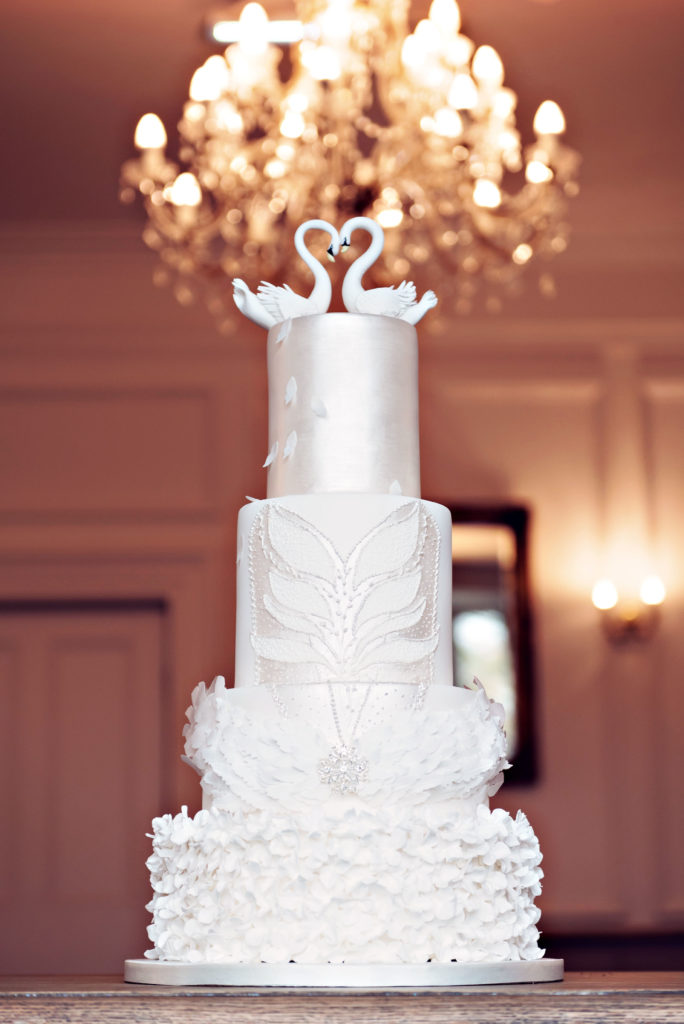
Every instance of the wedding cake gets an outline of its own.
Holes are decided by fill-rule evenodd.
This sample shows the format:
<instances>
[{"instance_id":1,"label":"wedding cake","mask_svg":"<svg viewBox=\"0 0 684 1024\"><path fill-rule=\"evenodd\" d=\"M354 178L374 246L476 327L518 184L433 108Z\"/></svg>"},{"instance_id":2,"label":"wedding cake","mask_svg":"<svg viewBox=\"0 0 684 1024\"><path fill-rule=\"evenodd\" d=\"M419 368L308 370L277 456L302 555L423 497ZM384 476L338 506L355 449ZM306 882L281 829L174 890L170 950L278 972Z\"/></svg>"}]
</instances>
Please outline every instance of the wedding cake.
<instances>
[{"instance_id":1,"label":"wedding cake","mask_svg":"<svg viewBox=\"0 0 684 1024\"><path fill-rule=\"evenodd\" d=\"M264 970L268 964L296 975L300 965L550 965L530 976L543 981L554 962L541 961L534 900L540 891L540 847L526 817L488 809L507 765L502 711L477 683L471 690L453 687L451 638L451 513L445 507L420 499L417 335L409 314L310 313L279 319L277 310L268 333L269 436L267 499L250 501L238 514L235 688L220 677L193 692L185 729L185 758L201 776L203 808L192 818L186 810L154 819L148 961L127 961L128 980L242 982L255 975L240 973L240 964Z\"/></svg>"}]
</instances>

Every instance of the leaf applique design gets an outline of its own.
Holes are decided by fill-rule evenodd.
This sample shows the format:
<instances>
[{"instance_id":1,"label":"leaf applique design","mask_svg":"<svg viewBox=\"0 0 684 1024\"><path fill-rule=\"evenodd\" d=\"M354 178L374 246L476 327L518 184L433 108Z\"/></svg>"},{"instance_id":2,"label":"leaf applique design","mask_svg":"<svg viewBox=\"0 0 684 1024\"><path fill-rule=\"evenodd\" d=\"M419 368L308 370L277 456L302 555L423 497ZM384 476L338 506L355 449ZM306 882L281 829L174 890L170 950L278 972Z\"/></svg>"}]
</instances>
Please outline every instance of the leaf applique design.
<instances>
[{"instance_id":1,"label":"leaf applique design","mask_svg":"<svg viewBox=\"0 0 684 1024\"><path fill-rule=\"evenodd\" d=\"M332 584L337 568L337 555L330 541L303 518L281 506L269 504L265 512L267 538L270 543L270 551L273 562L277 567L281 576L285 578L306 580L320 577Z\"/></svg>"},{"instance_id":2,"label":"leaf applique design","mask_svg":"<svg viewBox=\"0 0 684 1024\"><path fill-rule=\"evenodd\" d=\"M278 637L258 637L253 639L253 645L257 653L267 659L277 661L290 662L296 664L311 662L320 663L320 655L311 644L299 639L290 637L286 640Z\"/></svg>"},{"instance_id":3,"label":"leaf applique design","mask_svg":"<svg viewBox=\"0 0 684 1024\"><path fill-rule=\"evenodd\" d=\"M320 593L305 582L282 576L274 571L268 575L271 592L276 601L284 606L306 615L325 616L327 608L327 604Z\"/></svg>"},{"instance_id":4,"label":"leaf applique design","mask_svg":"<svg viewBox=\"0 0 684 1024\"><path fill-rule=\"evenodd\" d=\"M400 495L403 493L399 481L395 479L391 484L389 488L389 493L393 495Z\"/></svg>"},{"instance_id":5,"label":"leaf applique design","mask_svg":"<svg viewBox=\"0 0 684 1024\"><path fill-rule=\"evenodd\" d=\"M299 612L276 600L270 594L264 594L264 607L279 624L294 633L301 633L312 637L317 635L322 617L315 617L310 613L303 615Z\"/></svg>"},{"instance_id":6,"label":"leaf applique design","mask_svg":"<svg viewBox=\"0 0 684 1024\"><path fill-rule=\"evenodd\" d=\"M420 598L413 602L410 607L399 613L384 612L371 617L367 617L365 605L363 621L359 625L359 637L369 644L379 637L384 637L389 627L395 633L410 629L419 622L425 611L427 603L425 598Z\"/></svg>"},{"instance_id":7,"label":"leaf applique design","mask_svg":"<svg viewBox=\"0 0 684 1024\"><path fill-rule=\"evenodd\" d=\"M355 573L355 581L359 583L367 578L391 573L396 571L406 564L418 545L418 535L421 525L421 506L416 502L410 502L391 513L381 524L382 528L373 531L360 541L350 557L350 567Z\"/></svg>"},{"instance_id":8,"label":"leaf applique design","mask_svg":"<svg viewBox=\"0 0 684 1024\"><path fill-rule=\"evenodd\" d=\"M327 418L327 408L323 400L317 397L313 397L311 400L311 408L315 415L320 418Z\"/></svg>"},{"instance_id":9,"label":"leaf applique design","mask_svg":"<svg viewBox=\"0 0 684 1024\"><path fill-rule=\"evenodd\" d=\"M409 501L395 509L365 535L345 557L337 551L332 541L309 521L281 504L269 503L253 525L250 539L253 605L252 644L258 656L259 676L274 683L331 680L431 682L432 659L438 640L435 600L439 539L436 523L419 501Z\"/></svg>"},{"instance_id":10,"label":"leaf applique design","mask_svg":"<svg viewBox=\"0 0 684 1024\"><path fill-rule=\"evenodd\" d=\"M368 595L364 608L366 616L370 618L377 615L394 613L412 604L417 595L421 580L420 570L404 575L397 579L391 579L383 583L379 583Z\"/></svg>"}]
</instances>

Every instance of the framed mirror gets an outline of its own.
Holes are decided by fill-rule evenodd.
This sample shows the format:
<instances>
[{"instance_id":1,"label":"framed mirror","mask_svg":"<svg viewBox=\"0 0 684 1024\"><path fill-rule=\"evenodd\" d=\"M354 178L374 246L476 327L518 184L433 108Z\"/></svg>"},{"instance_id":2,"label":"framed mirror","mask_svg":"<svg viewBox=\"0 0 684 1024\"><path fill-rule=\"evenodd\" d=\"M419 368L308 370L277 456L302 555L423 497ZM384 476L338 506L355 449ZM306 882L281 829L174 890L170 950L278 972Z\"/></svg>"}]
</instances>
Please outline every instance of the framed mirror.
<instances>
[{"instance_id":1,"label":"framed mirror","mask_svg":"<svg viewBox=\"0 0 684 1024\"><path fill-rule=\"evenodd\" d=\"M521 506L483 506L455 505L450 507L452 519L452 628L455 685L468 685L475 676L481 680L489 697L504 705L509 760L513 767L507 771L507 782L532 782L536 777L536 756L534 726L534 680L532 623L528 579L528 546L529 510Z\"/></svg>"}]
</instances>

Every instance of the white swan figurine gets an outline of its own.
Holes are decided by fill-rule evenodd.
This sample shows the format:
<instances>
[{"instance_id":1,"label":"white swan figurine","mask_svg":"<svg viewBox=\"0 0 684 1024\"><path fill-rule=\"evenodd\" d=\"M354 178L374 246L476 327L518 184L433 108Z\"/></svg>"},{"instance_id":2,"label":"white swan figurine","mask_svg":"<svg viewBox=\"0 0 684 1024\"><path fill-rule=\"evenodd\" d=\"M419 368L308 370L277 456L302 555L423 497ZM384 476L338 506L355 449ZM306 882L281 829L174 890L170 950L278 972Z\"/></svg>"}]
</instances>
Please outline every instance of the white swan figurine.
<instances>
[{"instance_id":1,"label":"white swan figurine","mask_svg":"<svg viewBox=\"0 0 684 1024\"><path fill-rule=\"evenodd\" d=\"M330 304L332 293L332 287L329 275L322 265L309 251L304 242L304 237L309 230L322 229L330 235L331 243L327 251L329 258L333 260L340 250L339 234L333 226L324 220L312 219L302 224L297 228L294 238L295 248L302 259L311 270L315 280L314 287L308 297L298 295L287 285L281 287L262 281L255 293L250 290L241 278L233 279L233 299L240 312L260 326L267 329L287 319L326 312Z\"/></svg>"},{"instance_id":2,"label":"white swan figurine","mask_svg":"<svg viewBox=\"0 0 684 1024\"><path fill-rule=\"evenodd\" d=\"M414 283L405 281L397 287L386 287L364 290L361 283L364 274L380 256L384 246L384 233L380 225L367 217L353 217L344 224L340 232L342 250L349 246L352 232L359 227L371 235L371 245L361 256L356 259L346 274L343 282L342 291L343 302L348 312L399 317L414 326L427 312L437 304L437 297L433 291L427 291L417 303Z\"/></svg>"}]
</instances>

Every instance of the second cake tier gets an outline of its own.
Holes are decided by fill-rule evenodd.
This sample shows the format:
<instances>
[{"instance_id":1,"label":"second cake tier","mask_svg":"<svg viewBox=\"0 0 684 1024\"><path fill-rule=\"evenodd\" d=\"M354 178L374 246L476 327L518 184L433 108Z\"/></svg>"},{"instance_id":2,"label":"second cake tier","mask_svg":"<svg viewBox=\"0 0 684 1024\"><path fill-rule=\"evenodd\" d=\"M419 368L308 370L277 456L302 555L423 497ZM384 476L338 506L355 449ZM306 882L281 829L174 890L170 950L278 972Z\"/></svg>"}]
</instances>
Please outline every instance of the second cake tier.
<instances>
[{"instance_id":1,"label":"second cake tier","mask_svg":"<svg viewBox=\"0 0 684 1024\"><path fill-rule=\"evenodd\" d=\"M430 684L453 684L451 625L451 516L446 507L419 499L373 494L320 494L254 501L241 509L238 520L238 551L235 686L266 685L277 687L336 681L393 684L418 688L421 696Z\"/></svg>"}]
</instances>

